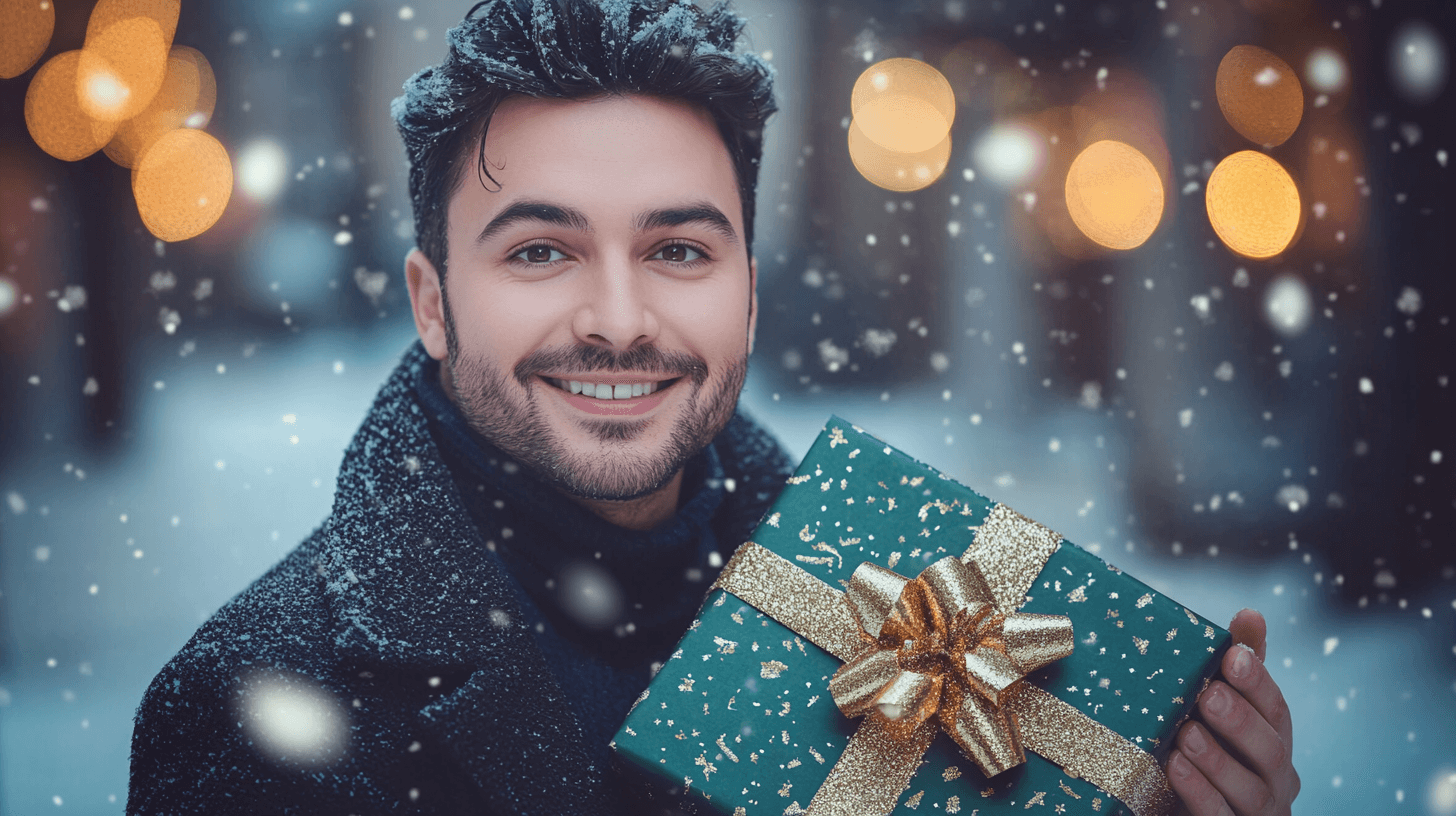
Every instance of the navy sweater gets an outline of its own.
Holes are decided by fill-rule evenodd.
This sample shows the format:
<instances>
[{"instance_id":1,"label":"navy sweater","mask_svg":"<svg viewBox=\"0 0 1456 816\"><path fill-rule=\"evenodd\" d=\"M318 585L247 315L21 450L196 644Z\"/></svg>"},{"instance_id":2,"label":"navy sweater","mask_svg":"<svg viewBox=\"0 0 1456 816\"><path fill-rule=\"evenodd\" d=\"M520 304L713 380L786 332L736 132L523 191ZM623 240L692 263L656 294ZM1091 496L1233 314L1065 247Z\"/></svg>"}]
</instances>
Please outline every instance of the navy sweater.
<instances>
[{"instance_id":1,"label":"navy sweater","mask_svg":"<svg viewBox=\"0 0 1456 816\"><path fill-rule=\"evenodd\" d=\"M537 480L471 432L437 386L434 363L416 342L383 387L343 457L332 514L301 545L204 624L152 683L137 710L127 813L623 813L635 807L607 767L607 742L650 677L653 662L665 659L716 574L714 550L726 557L750 533L792 469L774 440L740 413L687 469L678 515L654 531L632 532L608 524ZM585 626L562 605L563 575L586 566L621 592L623 615L600 628Z\"/></svg>"}]
</instances>

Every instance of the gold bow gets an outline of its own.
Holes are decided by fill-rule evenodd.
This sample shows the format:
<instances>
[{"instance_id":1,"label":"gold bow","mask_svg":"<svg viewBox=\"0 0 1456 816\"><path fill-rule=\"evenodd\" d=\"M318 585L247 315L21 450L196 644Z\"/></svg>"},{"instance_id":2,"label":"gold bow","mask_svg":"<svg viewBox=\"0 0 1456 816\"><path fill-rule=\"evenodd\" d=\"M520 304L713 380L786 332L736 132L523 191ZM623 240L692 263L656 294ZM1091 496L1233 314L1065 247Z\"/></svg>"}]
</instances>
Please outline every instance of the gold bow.
<instances>
[{"instance_id":1,"label":"gold bow","mask_svg":"<svg viewBox=\"0 0 1456 816\"><path fill-rule=\"evenodd\" d=\"M932 716L989 778L1026 761L1015 715L1003 705L1014 695L1024 676L1074 651L1071 619L1065 616L1009 612L999 609L978 563L947 556L924 569L914 581L866 561L855 570L843 597L860 628L861 637L874 645L841 667L829 681L829 690L840 711L847 717L867 716L881 720L891 736L905 740Z\"/></svg>"},{"instance_id":2,"label":"gold bow","mask_svg":"<svg viewBox=\"0 0 1456 816\"><path fill-rule=\"evenodd\" d=\"M852 576L847 592L840 592L769 549L749 541L740 546L714 583L846 663L831 679L831 693L843 713L868 713L806 809L812 816L860 816L890 813L918 768L937 731L943 727L989 775L1004 769L1002 756L1024 761L1023 747L1053 762L1071 776L1084 778L1125 803L1136 816L1165 816L1177 801L1153 756L1079 710L1019 676L1071 653L1070 619L1064 636L1039 621L1061 617L1015 613L1052 553L1061 545L1061 536L999 504L992 507L961 561L970 577L963 577L944 559L926 568L914 582L883 568L862 564Z\"/></svg>"}]
</instances>

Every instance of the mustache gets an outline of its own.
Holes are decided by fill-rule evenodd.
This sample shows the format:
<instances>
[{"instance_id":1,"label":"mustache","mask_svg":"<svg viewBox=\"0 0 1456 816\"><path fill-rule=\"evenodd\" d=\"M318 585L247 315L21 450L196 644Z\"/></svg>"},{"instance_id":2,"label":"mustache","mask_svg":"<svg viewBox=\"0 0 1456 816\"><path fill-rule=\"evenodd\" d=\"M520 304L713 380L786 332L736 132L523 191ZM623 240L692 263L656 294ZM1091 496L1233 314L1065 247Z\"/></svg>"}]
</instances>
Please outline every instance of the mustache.
<instances>
[{"instance_id":1,"label":"mustache","mask_svg":"<svg viewBox=\"0 0 1456 816\"><path fill-rule=\"evenodd\" d=\"M524 387L529 387L529 381L532 376L544 371L565 369L575 371L608 373L628 371L661 374L665 376L686 376L699 386L706 382L708 371L707 363L700 358L684 352L666 352L651 344L621 351L595 346L583 345L537 349L520 360L513 368L513 376Z\"/></svg>"}]
</instances>

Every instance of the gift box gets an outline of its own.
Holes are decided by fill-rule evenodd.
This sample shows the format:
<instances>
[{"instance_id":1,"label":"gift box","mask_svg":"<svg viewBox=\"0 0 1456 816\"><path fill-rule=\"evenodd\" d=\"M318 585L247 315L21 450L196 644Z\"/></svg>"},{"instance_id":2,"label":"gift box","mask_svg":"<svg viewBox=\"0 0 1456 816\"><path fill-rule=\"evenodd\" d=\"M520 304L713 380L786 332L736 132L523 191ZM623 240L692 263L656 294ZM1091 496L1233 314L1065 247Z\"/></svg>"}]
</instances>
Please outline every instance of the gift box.
<instances>
[{"instance_id":1,"label":"gift box","mask_svg":"<svg viewBox=\"0 0 1456 816\"><path fill-rule=\"evenodd\" d=\"M1042 808L1055 814L1166 814L1176 802L1161 771L1177 732L1232 641L1228 632L1049 530L987 498L833 416L754 534L732 557L678 648L634 706L612 743L617 761L661 803L693 812L731 814L991 814Z\"/></svg>"}]
</instances>

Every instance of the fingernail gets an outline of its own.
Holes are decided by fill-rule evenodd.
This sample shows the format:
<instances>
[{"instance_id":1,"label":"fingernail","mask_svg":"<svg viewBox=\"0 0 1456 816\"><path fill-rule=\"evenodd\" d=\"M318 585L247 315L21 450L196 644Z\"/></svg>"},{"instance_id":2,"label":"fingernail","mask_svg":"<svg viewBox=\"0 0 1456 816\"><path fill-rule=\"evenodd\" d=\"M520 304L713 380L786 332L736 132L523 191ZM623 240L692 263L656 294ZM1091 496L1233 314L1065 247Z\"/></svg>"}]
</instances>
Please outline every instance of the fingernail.
<instances>
[{"instance_id":1,"label":"fingernail","mask_svg":"<svg viewBox=\"0 0 1456 816\"><path fill-rule=\"evenodd\" d=\"M1253 665L1254 658L1251 652L1246 648L1236 648L1231 670L1232 676L1237 679L1244 679L1248 677Z\"/></svg>"},{"instance_id":2,"label":"fingernail","mask_svg":"<svg viewBox=\"0 0 1456 816\"><path fill-rule=\"evenodd\" d=\"M1180 778L1187 778L1191 770L1191 765L1181 752L1174 751L1169 763L1169 771L1174 775Z\"/></svg>"},{"instance_id":3,"label":"fingernail","mask_svg":"<svg viewBox=\"0 0 1456 816\"><path fill-rule=\"evenodd\" d=\"M1202 755L1208 749L1208 743L1202 732L1202 729L1194 725L1186 729L1182 745L1182 747L1190 753L1196 755Z\"/></svg>"},{"instance_id":4,"label":"fingernail","mask_svg":"<svg viewBox=\"0 0 1456 816\"><path fill-rule=\"evenodd\" d=\"M1227 714L1230 709L1230 701L1227 693L1222 686L1214 686L1208 693L1206 707L1209 712L1217 717L1221 717Z\"/></svg>"}]
</instances>

